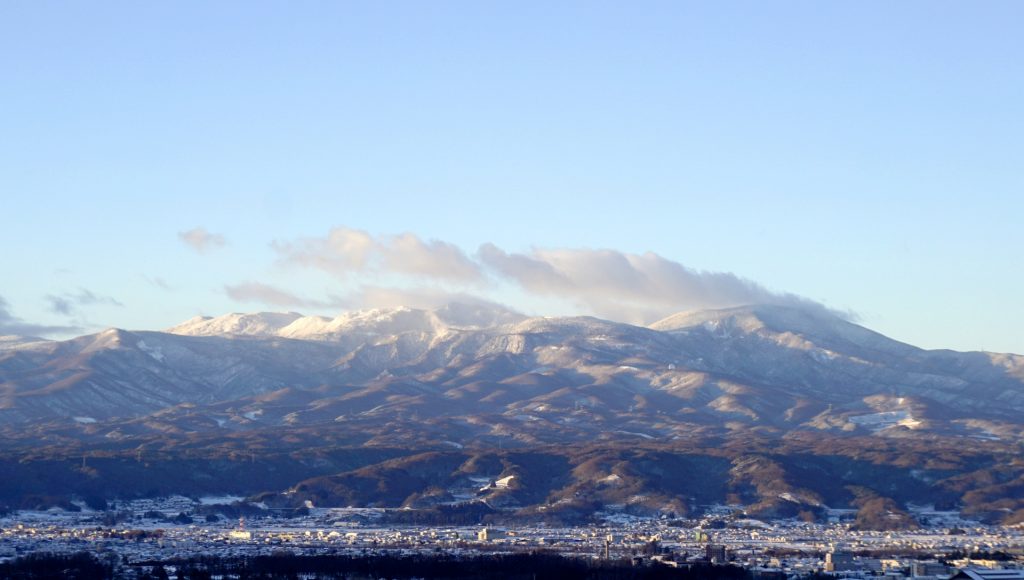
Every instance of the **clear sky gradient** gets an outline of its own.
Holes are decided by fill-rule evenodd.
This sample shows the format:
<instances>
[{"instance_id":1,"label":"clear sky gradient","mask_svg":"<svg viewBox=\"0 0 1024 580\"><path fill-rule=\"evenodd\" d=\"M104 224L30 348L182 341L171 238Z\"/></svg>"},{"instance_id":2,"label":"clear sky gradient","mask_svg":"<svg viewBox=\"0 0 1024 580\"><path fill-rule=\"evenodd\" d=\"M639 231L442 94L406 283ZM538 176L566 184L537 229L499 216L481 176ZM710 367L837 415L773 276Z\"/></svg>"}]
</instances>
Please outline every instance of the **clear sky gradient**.
<instances>
[{"instance_id":1,"label":"clear sky gradient","mask_svg":"<svg viewBox=\"0 0 1024 580\"><path fill-rule=\"evenodd\" d=\"M349 228L383 240L408 232L425 245L439 239L475 260L483 243L523 256L564 249L653 253L695 272L728 272L775 292L791 293L858 316L859 323L919 347L1024 352L1024 40L1024 2L916 2L52 2L33 0L0 3L0 331L31 330L57 337L107 327L161 329L197 314L268 310L334 313L362 287L417 287L486 297L536 314L587 312L586 304L562 295L558 313L549 294L527 291L493 274L471 283L392 268L385 249L380 267L344 272L289 260L284 249L323 240L334 227ZM300 300L242 300L227 290L241 284L265 285Z\"/></svg>"}]
</instances>

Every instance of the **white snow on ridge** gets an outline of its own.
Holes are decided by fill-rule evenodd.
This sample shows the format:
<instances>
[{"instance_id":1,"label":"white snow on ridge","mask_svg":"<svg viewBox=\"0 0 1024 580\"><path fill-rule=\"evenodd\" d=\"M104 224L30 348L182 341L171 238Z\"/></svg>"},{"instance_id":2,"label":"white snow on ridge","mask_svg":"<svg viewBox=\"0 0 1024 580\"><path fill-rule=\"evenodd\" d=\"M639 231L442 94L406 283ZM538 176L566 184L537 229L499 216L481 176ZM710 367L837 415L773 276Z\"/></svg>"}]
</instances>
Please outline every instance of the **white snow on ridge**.
<instances>
[{"instance_id":1,"label":"white snow on ridge","mask_svg":"<svg viewBox=\"0 0 1024 580\"><path fill-rule=\"evenodd\" d=\"M304 316L296 319L292 322L278 331L276 335L287 338L299 338L323 334L327 332L332 319L321 316Z\"/></svg>"},{"instance_id":2,"label":"white snow on ridge","mask_svg":"<svg viewBox=\"0 0 1024 580\"><path fill-rule=\"evenodd\" d=\"M212 336L225 335L248 336L275 336L281 330L303 316L295 312L285 313L260 312L251 314L232 313L213 318L207 317L195 317L166 331L173 334L195 336Z\"/></svg>"},{"instance_id":3,"label":"white snow on ridge","mask_svg":"<svg viewBox=\"0 0 1024 580\"><path fill-rule=\"evenodd\" d=\"M304 316L295 312L282 313L264 312L249 314L234 313L216 317L195 317L167 330L171 334L198 336L244 336L275 337L312 340L331 340L343 335L396 335L409 332L439 335L453 329L487 328L522 321L524 317L509 310L498 307L451 304L434 310L424 310L405 307L371 309L345 312L334 318L319 316Z\"/></svg>"},{"instance_id":4,"label":"white snow on ridge","mask_svg":"<svg viewBox=\"0 0 1024 580\"><path fill-rule=\"evenodd\" d=\"M51 342L49 340L37 337L14 335L2 335L0 338L0 350L4 350L15 349L27 346Z\"/></svg>"},{"instance_id":5,"label":"white snow on ridge","mask_svg":"<svg viewBox=\"0 0 1024 580\"><path fill-rule=\"evenodd\" d=\"M875 431L898 425L912 429L921 425L921 421L914 418L908 411L890 411L849 417L849 422L869 429Z\"/></svg>"}]
</instances>

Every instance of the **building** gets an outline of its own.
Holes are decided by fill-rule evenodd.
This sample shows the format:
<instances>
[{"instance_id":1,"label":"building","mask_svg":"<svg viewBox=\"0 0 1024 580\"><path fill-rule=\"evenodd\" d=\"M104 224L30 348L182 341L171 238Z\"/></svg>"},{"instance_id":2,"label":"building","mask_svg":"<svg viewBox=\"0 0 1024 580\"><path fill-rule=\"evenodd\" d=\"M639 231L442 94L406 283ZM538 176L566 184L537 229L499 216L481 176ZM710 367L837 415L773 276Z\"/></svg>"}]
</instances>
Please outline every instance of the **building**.
<instances>
[{"instance_id":1,"label":"building","mask_svg":"<svg viewBox=\"0 0 1024 580\"><path fill-rule=\"evenodd\" d=\"M949 579L952 580L1024 580L1024 570L1016 569L994 569L969 567L961 569Z\"/></svg>"},{"instance_id":2,"label":"building","mask_svg":"<svg viewBox=\"0 0 1024 580\"><path fill-rule=\"evenodd\" d=\"M705 551L706 559L712 563L722 563L727 562L727 551L725 545L706 544Z\"/></svg>"},{"instance_id":3,"label":"building","mask_svg":"<svg viewBox=\"0 0 1024 580\"><path fill-rule=\"evenodd\" d=\"M944 577L948 578L950 575L950 569L942 563L935 561L916 561L911 564L911 576L916 578L921 577Z\"/></svg>"},{"instance_id":4,"label":"building","mask_svg":"<svg viewBox=\"0 0 1024 580\"><path fill-rule=\"evenodd\" d=\"M833 550L827 553L825 559L825 571L831 572L842 571L850 571L858 569L858 565L855 563L853 555L849 552Z\"/></svg>"},{"instance_id":5,"label":"building","mask_svg":"<svg viewBox=\"0 0 1024 580\"><path fill-rule=\"evenodd\" d=\"M508 534L504 531L485 527L477 532L477 541L491 541L505 538Z\"/></svg>"}]
</instances>

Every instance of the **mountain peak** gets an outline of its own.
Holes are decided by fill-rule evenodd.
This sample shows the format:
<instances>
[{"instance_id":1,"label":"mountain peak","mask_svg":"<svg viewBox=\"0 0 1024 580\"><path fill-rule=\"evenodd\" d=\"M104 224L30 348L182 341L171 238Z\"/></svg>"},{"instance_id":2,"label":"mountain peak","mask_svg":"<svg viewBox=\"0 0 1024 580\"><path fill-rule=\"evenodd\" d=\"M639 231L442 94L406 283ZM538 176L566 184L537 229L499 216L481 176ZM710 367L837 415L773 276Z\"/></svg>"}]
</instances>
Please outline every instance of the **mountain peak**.
<instances>
[{"instance_id":1,"label":"mountain peak","mask_svg":"<svg viewBox=\"0 0 1024 580\"><path fill-rule=\"evenodd\" d=\"M256 336L274 336L282 329L303 316L295 312L282 313L268 312L248 313L231 313L216 317L197 316L165 331L172 334L198 336L227 335Z\"/></svg>"},{"instance_id":2,"label":"mountain peak","mask_svg":"<svg viewBox=\"0 0 1024 580\"><path fill-rule=\"evenodd\" d=\"M755 334L777 337L797 335L820 347L841 351L854 352L862 350L883 351L899 354L908 354L919 349L887 337L848 320L822 307L812 306L807 307L772 304L757 304L721 309L681 312L651 324L649 328L665 332L681 332L702 328L709 331L727 331L734 330L746 335Z\"/></svg>"},{"instance_id":3,"label":"mountain peak","mask_svg":"<svg viewBox=\"0 0 1024 580\"><path fill-rule=\"evenodd\" d=\"M648 325L651 329L665 331L678 330L701 325L710 322L732 321L736 325L753 330L767 327L776 330L793 330L794 326L806 327L812 324L816 327L846 322L841 318L822 308L808 308L771 304L754 304L726 308L682 311Z\"/></svg>"}]
</instances>

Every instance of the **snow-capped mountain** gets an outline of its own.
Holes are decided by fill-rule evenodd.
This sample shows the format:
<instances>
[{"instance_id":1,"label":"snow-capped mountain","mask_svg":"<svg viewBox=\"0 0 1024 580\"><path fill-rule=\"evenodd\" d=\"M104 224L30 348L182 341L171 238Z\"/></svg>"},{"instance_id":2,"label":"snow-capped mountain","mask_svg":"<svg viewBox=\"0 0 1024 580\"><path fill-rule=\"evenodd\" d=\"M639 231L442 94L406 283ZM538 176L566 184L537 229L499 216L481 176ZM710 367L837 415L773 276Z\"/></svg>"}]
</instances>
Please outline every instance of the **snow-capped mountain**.
<instances>
[{"instance_id":1,"label":"snow-capped mountain","mask_svg":"<svg viewBox=\"0 0 1024 580\"><path fill-rule=\"evenodd\" d=\"M305 316L293 312L285 313L263 312L250 314L232 313L217 317L196 317L168 329L167 333L188 336L223 336L276 337L306 340L336 340L351 335L366 336L396 335L412 332L436 335L451 329L476 329L492 327L519 321L524 317L512 311L494 307L450 304L438 309L424 310L407 308L373 309L344 313L333 319L321 316Z\"/></svg>"},{"instance_id":2,"label":"snow-capped mountain","mask_svg":"<svg viewBox=\"0 0 1024 580\"><path fill-rule=\"evenodd\" d=\"M334 318L265 313L191 319L165 332L109 330L65 341L0 339L0 427L5 475L16 484L0 492L0 501L33 501L40 481L48 494L133 496L139 493L183 493L189 490L267 492L259 501L286 507L305 504L428 507L473 492L493 507L521 510L523 516L591 513L607 503L646 513L680 513L702 503L746 502L749 513L772 517L824 517L823 504L856 507L863 498L877 498L886 509L856 516L867 526L894 526L889 515L914 502L951 502L995 522L1024 521L1019 447L1024 438L1024 356L978 352L926 351L888 338L823 311L763 306L677 314L645 328L588 317L532 318L481 306L454 305L433 311L402 308L347 313Z\"/></svg>"},{"instance_id":3,"label":"snow-capped mountain","mask_svg":"<svg viewBox=\"0 0 1024 580\"><path fill-rule=\"evenodd\" d=\"M307 424L347 417L379 417L385 422L399 417L476 422L466 436L492 434L497 429L530 441L619 432L654 438L682 437L695 431L764 427L783 433L796 429L855 433L938 432L989 437L1014 437L1024 412L1024 356L922 350L890 339L828 313L775 306L759 306L678 314L645 328L585 317L527 318L505 310L455 304L435 311L404 308L346 313L332 319L289 313L234 314L189 320L164 332L110 330L66 341L24 342L0 351L0 424L89 418L96 421L127 420L159 413L166 419L185 404L190 417L207 416L206 428L244 428L248 423ZM273 406L260 402L275 392Z\"/></svg>"}]
</instances>

